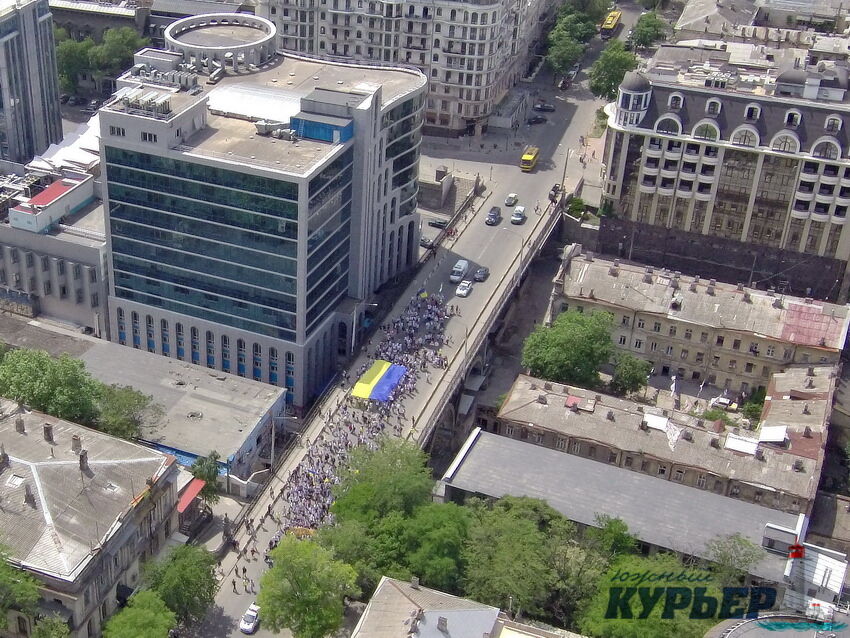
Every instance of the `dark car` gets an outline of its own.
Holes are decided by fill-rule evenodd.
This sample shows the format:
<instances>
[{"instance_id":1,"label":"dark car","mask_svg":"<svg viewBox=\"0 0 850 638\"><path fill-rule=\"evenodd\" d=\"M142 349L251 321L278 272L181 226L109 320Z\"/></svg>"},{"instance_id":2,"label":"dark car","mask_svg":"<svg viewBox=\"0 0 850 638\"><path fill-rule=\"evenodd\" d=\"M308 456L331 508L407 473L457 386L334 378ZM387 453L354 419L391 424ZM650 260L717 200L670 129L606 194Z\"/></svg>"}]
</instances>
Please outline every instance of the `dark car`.
<instances>
[{"instance_id":1,"label":"dark car","mask_svg":"<svg viewBox=\"0 0 850 638\"><path fill-rule=\"evenodd\" d=\"M489 277L490 273L489 268L485 267L480 267L474 272L473 279L477 282L483 282Z\"/></svg>"},{"instance_id":2,"label":"dark car","mask_svg":"<svg viewBox=\"0 0 850 638\"><path fill-rule=\"evenodd\" d=\"M68 102L70 98L70 95L66 94L61 94L60 97L60 103L63 104L69 103Z\"/></svg>"},{"instance_id":3,"label":"dark car","mask_svg":"<svg viewBox=\"0 0 850 638\"><path fill-rule=\"evenodd\" d=\"M421 247L426 248L431 248L433 245L433 240L427 237L422 236L420 239L419 243Z\"/></svg>"},{"instance_id":4,"label":"dark car","mask_svg":"<svg viewBox=\"0 0 850 638\"><path fill-rule=\"evenodd\" d=\"M540 112L555 112L556 108L554 105L545 103L539 103L534 105L533 110Z\"/></svg>"},{"instance_id":5,"label":"dark car","mask_svg":"<svg viewBox=\"0 0 850 638\"><path fill-rule=\"evenodd\" d=\"M497 225L501 220L501 210L498 206L493 206L487 214L484 224L492 226Z\"/></svg>"},{"instance_id":6,"label":"dark car","mask_svg":"<svg viewBox=\"0 0 850 638\"><path fill-rule=\"evenodd\" d=\"M448 221L441 219L435 219L437 218L428 220L428 225L432 227L439 228L446 228L448 225Z\"/></svg>"},{"instance_id":7,"label":"dark car","mask_svg":"<svg viewBox=\"0 0 850 638\"><path fill-rule=\"evenodd\" d=\"M561 184L554 184L549 193L549 200L552 202L556 202L559 195L561 191Z\"/></svg>"},{"instance_id":8,"label":"dark car","mask_svg":"<svg viewBox=\"0 0 850 638\"><path fill-rule=\"evenodd\" d=\"M569 79L565 77L559 82L558 87L561 90L567 90L571 85L571 79Z\"/></svg>"},{"instance_id":9,"label":"dark car","mask_svg":"<svg viewBox=\"0 0 850 638\"><path fill-rule=\"evenodd\" d=\"M538 115L530 118L526 121L529 125L533 125L542 124L547 122L547 117Z\"/></svg>"}]
</instances>

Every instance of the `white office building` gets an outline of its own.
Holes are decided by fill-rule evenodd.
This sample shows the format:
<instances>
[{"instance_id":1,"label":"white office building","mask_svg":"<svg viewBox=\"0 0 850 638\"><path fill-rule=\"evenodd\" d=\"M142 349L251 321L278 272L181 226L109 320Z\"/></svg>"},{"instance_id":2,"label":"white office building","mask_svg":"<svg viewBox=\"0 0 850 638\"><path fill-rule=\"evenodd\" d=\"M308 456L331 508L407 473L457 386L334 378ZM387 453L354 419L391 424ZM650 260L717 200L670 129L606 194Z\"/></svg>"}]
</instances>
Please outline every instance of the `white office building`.
<instances>
[{"instance_id":1,"label":"white office building","mask_svg":"<svg viewBox=\"0 0 850 638\"><path fill-rule=\"evenodd\" d=\"M107 207L107 230L111 264L110 319L113 341L288 388L287 401L303 407L322 390L336 369L338 358L349 353L370 295L386 281L412 266L418 257L417 172L425 77L417 71L316 61L294 56L275 56L267 44L275 26L251 15L230 14L177 21L165 33L170 51L141 51L131 72L119 80L119 91L100 112ZM192 69L211 71L205 86Z\"/></svg>"}]
</instances>

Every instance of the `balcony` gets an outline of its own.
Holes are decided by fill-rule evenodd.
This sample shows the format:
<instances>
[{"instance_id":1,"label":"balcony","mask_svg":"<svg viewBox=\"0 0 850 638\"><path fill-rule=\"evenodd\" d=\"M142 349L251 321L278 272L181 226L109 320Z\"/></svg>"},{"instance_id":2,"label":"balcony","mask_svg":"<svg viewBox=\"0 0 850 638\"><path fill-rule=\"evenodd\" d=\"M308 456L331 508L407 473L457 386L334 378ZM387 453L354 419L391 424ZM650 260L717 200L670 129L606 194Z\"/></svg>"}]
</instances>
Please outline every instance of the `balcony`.
<instances>
[{"instance_id":1,"label":"balcony","mask_svg":"<svg viewBox=\"0 0 850 638\"><path fill-rule=\"evenodd\" d=\"M658 176L659 172L659 169L657 165L653 167L649 165L645 166L643 171L644 175L651 176Z\"/></svg>"},{"instance_id":2,"label":"balcony","mask_svg":"<svg viewBox=\"0 0 850 638\"><path fill-rule=\"evenodd\" d=\"M649 144L645 151L646 156L649 158L660 158L662 154L662 149L661 145L657 145Z\"/></svg>"},{"instance_id":3,"label":"balcony","mask_svg":"<svg viewBox=\"0 0 850 638\"><path fill-rule=\"evenodd\" d=\"M696 192L692 193L696 200L703 201L710 201L712 198L712 194L711 189L700 189L698 188Z\"/></svg>"},{"instance_id":4,"label":"balcony","mask_svg":"<svg viewBox=\"0 0 850 638\"><path fill-rule=\"evenodd\" d=\"M656 183L653 181L642 181L639 187L640 193L651 194L656 192Z\"/></svg>"},{"instance_id":5,"label":"balcony","mask_svg":"<svg viewBox=\"0 0 850 638\"><path fill-rule=\"evenodd\" d=\"M703 166L717 166L719 159L717 152L712 155L705 154L702 158L702 162Z\"/></svg>"},{"instance_id":6,"label":"balcony","mask_svg":"<svg viewBox=\"0 0 850 638\"><path fill-rule=\"evenodd\" d=\"M791 217L795 219L804 220L808 219L810 215L808 208L803 208L795 205L791 210Z\"/></svg>"},{"instance_id":7,"label":"balcony","mask_svg":"<svg viewBox=\"0 0 850 638\"><path fill-rule=\"evenodd\" d=\"M693 192L693 186L692 182L680 181L677 188L677 195L684 197L690 197Z\"/></svg>"},{"instance_id":8,"label":"balcony","mask_svg":"<svg viewBox=\"0 0 850 638\"><path fill-rule=\"evenodd\" d=\"M840 216L837 212L830 217L830 222L835 225L842 226L846 223L846 213L842 213Z\"/></svg>"},{"instance_id":9,"label":"balcony","mask_svg":"<svg viewBox=\"0 0 850 638\"><path fill-rule=\"evenodd\" d=\"M814 197L814 192L811 190L797 190L795 195L797 199L808 202L813 201Z\"/></svg>"},{"instance_id":10,"label":"balcony","mask_svg":"<svg viewBox=\"0 0 850 638\"><path fill-rule=\"evenodd\" d=\"M825 170L820 179L820 183L826 185L837 185L840 179L837 173L828 175Z\"/></svg>"}]
</instances>

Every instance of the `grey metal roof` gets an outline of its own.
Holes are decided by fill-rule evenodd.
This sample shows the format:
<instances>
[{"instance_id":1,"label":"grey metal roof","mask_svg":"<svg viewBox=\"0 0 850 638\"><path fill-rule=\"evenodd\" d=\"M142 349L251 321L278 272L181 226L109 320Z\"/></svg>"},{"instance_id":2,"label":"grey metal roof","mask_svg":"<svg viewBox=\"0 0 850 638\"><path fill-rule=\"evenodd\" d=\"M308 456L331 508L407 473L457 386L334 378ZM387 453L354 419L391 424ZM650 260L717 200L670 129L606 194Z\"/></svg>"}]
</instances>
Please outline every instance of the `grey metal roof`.
<instances>
[{"instance_id":1,"label":"grey metal roof","mask_svg":"<svg viewBox=\"0 0 850 638\"><path fill-rule=\"evenodd\" d=\"M584 525L594 526L597 513L621 518L639 540L652 545L699 557L706 558L706 543L717 537L738 533L760 546L767 522L794 530L798 522L797 516L660 479L632 472L567 453L538 446L476 429L443 479L451 487L470 493L498 498L506 495L525 496L542 499L569 519ZM766 552L764 558L753 570L753 575L781 583L785 564L784 557Z\"/></svg>"},{"instance_id":2,"label":"grey metal roof","mask_svg":"<svg viewBox=\"0 0 850 638\"><path fill-rule=\"evenodd\" d=\"M18 413L17 403L0 398L0 441L11 462L0 470L0 539L10 550L13 558L27 568L65 580L73 580L97 552L102 544L118 530L121 517L132 507L134 500L145 492L147 479L158 480L175 460L154 450L65 421L35 412ZM72 450L72 435L78 435L88 455L88 470L81 471L78 454ZM43 431L45 422L53 426L53 442L46 440ZM16 431L17 417L23 418L25 433ZM25 497L28 491L32 496L28 503Z\"/></svg>"},{"instance_id":3,"label":"grey metal roof","mask_svg":"<svg viewBox=\"0 0 850 638\"><path fill-rule=\"evenodd\" d=\"M688 0L674 28L677 32L683 30L709 34L721 34L725 27L737 24L750 24L757 12L754 0L737 0L733 2L720 2L716 0Z\"/></svg>"},{"instance_id":4,"label":"grey metal roof","mask_svg":"<svg viewBox=\"0 0 850 638\"><path fill-rule=\"evenodd\" d=\"M649 81L645 76L638 72L630 71L625 74L620 86L624 91L639 92L643 92L647 91L652 87Z\"/></svg>"}]
</instances>

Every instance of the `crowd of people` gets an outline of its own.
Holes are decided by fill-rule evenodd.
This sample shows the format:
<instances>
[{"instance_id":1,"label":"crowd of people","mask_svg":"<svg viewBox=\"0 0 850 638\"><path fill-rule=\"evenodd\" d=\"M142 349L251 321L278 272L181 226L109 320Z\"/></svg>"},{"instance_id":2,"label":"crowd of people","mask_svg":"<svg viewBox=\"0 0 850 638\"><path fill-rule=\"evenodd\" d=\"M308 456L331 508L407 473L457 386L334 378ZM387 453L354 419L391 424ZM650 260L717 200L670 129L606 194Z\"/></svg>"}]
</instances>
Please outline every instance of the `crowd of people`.
<instances>
[{"instance_id":1,"label":"crowd of people","mask_svg":"<svg viewBox=\"0 0 850 638\"><path fill-rule=\"evenodd\" d=\"M357 445L374 449L380 436L391 433L400 437L407 423L415 427L415 416L407 417L402 400L416 394L418 381L422 375L430 376L429 367L445 368L448 360L441 349L448 344L445 328L447 320L459 311L453 306L447 306L441 294L428 294L421 290L409 303L401 315L381 327L382 338L373 348L371 340L364 346L365 362L360 366L357 377L362 376L378 359L406 367L406 371L390 394L387 401L381 402L353 397L350 391L336 410L328 413L328 422L322 434L310 445L302 462L291 474L280 494L282 511L273 513L282 530L293 528L315 529L330 518L329 510L333 500L332 489L339 481L339 470L346 464L351 450Z\"/></svg>"}]
</instances>

